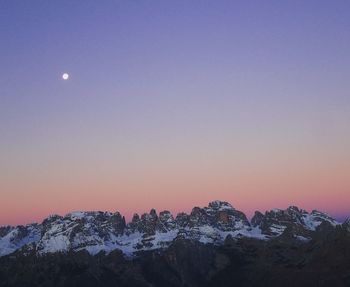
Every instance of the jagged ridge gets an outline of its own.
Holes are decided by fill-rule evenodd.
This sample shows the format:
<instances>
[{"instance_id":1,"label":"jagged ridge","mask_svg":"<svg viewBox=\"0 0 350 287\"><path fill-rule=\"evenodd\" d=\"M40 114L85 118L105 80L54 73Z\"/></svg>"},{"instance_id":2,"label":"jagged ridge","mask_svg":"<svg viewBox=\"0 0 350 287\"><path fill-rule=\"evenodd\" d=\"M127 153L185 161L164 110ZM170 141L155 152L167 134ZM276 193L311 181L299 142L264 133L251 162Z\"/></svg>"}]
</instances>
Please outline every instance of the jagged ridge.
<instances>
[{"instance_id":1,"label":"jagged ridge","mask_svg":"<svg viewBox=\"0 0 350 287\"><path fill-rule=\"evenodd\" d=\"M308 240L319 225L335 225L340 224L326 214L315 210L310 213L294 206L289 207L285 210L276 209L263 213L257 211L250 223L244 213L233 208L229 203L221 201L213 201L205 208L194 207L190 214L180 213L175 217L168 211L163 211L158 214L154 209L147 213L141 215L135 214L130 223L126 224L125 219L119 212L112 213L108 212L75 212L62 216L56 215L48 217L40 224L30 224L25 226L9 227L0 227L0 256L4 256L19 250L34 249L39 254L85 250L94 255L101 251L108 252L117 249L121 250L124 254L130 256L141 250L161 249L168 247L171 242L179 238L183 238L210 244L222 244L228 235L232 238L249 237L266 240L280 236L286 236L300 240ZM350 219L343 224L350 230Z\"/></svg>"}]
</instances>

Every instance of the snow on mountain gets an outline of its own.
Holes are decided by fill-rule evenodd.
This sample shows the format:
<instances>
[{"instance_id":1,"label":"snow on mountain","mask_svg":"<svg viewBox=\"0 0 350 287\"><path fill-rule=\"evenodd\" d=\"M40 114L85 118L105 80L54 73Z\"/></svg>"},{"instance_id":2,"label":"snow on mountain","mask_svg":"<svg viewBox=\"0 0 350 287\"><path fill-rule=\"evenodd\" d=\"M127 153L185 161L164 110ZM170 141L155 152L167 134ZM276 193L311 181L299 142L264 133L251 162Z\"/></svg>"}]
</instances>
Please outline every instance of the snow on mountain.
<instances>
[{"instance_id":1,"label":"snow on mountain","mask_svg":"<svg viewBox=\"0 0 350 287\"><path fill-rule=\"evenodd\" d=\"M328 222L332 225L335 226L339 224L338 222L327 214L316 210L314 210L310 213L308 213L304 212L303 217L304 222L307 228L308 228L311 230L316 230L316 229L323 221Z\"/></svg>"},{"instance_id":2,"label":"snow on mountain","mask_svg":"<svg viewBox=\"0 0 350 287\"><path fill-rule=\"evenodd\" d=\"M291 232L295 237L300 236L306 238L310 237L310 232L315 231L318 226L323 222L327 222L334 226L338 225L339 223L328 215L319 211L313 210L310 214L306 211L295 206L291 206L284 210L280 209L274 209L270 211L265 212L264 216L261 212L256 212L252 220L252 226L261 228L262 234L269 236L277 236L281 235L286 232Z\"/></svg>"},{"instance_id":3,"label":"snow on mountain","mask_svg":"<svg viewBox=\"0 0 350 287\"><path fill-rule=\"evenodd\" d=\"M228 235L234 238L248 237L263 240L290 233L298 240L307 240L318 225L325 221L334 226L339 223L326 214L315 210L310 213L292 206L285 210L274 209L265 213L256 212L250 223L243 212L237 210L228 203L220 201L212 201L206 208L194 207L190 214L180 213L174 218L169 211L162 211L158 215L154 209L147 213L141 215L135 214L130 223L126 224L125 219L119 212L112 213L108 212L73 212L64 216L54 215L47 218L40 224L12 227L0 227L0 256L8 255L25 246L33 245L38 254L73 251L86 250L91 254L96 254L101 251L108 252L118 249L128 256L132 256L135 252L143 250L162 249L168 247L174 240L183 238L207 244L222 244Z\"/></svg>"},{"instance_id":4,"label":"snow on mountain","mask_svg":"<svg viewBox=\"0 0 350 287\"><path fill-rule=\"evenodd\" d=\"M0 227L0 256L8 255L8 254L12 253L26 245L37 242L40 238L40 227L36 224L26 225L28 226L6 227Z\"/></svg>"}]
</instances>

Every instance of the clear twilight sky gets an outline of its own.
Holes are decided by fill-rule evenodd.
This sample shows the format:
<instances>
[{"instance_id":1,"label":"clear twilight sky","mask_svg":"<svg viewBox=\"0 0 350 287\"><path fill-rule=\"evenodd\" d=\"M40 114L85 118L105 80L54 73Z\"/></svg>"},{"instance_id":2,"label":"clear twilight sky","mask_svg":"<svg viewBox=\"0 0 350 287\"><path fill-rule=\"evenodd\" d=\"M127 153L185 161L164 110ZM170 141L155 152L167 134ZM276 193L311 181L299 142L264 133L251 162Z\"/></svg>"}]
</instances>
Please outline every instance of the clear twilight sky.
<instances>
[{"instance_id":1,"label":"clear twilight sky","mask_svg":"<svg viewBox=\"0 0 350 287\"><path fill-rule=\"evenodd\" d=\"M142 213L151 209L189 212L192 206L205 206L209 201L217 199L229 201L233 206L251 216L253 212L296 205L307 210L320 209L340 219L350 214L350 1L166 1L162 0L106 1L39 1L1 0L0 5L0 225L40 221L49 214L62 214L77 210L118 210L129 218L135 212ZM61 77L66 71L70 76L66 82Z\"/></svg>"}]
</instances>

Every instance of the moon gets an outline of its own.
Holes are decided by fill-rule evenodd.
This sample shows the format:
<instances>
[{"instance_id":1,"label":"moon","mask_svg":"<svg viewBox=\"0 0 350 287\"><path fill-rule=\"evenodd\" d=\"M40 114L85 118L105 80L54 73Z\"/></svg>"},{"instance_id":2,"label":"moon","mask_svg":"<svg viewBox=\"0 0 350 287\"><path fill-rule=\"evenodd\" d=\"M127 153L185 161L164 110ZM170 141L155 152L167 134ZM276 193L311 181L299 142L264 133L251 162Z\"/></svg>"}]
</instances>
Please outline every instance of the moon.
<instances>
[{"instance_id":1,"label":"moon","mask_svg":"<svg viewBox=\"0 0 350 287\"><path fill-rule=\"evenodd\" d=\"M67 73L63 73L62 78L64 80L68 80L69 76L69 74Z\"/></svg>"}]
</instances>

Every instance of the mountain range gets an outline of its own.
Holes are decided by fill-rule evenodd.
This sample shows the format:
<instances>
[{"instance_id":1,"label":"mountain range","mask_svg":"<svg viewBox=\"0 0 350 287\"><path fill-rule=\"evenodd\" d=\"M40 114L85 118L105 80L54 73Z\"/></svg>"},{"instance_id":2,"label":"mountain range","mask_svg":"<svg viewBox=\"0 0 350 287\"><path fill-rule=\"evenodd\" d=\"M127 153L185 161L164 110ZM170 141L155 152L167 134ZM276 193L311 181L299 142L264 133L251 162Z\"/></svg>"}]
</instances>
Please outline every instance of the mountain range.
<instances>
[{"instance_id":1,"label":"mountain range","mask_svg":"<svg viewBox=\"0 0 350 287\"><path fill-rule=\"evenodd\" d=\"M64 216L52 215L38 223L21 226L0 226L0 286L251 286L297 286L350 286L350 218L341 224L325 213L315 210L309 212L294 206L284 209L275 209L262 213L257 211L249 222L245 214L224 201L212 201L206 208L194 207L190 214L180 213L175 217L168 211L162 211L158 214L154 209L140 216L136 213L128 224L125 219L119 212L73 212Z\"/></svg>"},{"instance_id":2,"label":"mountain range","mask_svg":"<svg viewBox=\"0 0 350 287\"><path fill-rule=\"evenodd\" d=\"M317 227L322 224L334 226L341 224L325 213L315 210L310 213L295 206L291 206L285 210L275 209L262 213L257 211L250 222L244 213L234 208L231 204L221 201L212 201L206 208L194 207L190 214L180 213L175 217L168 211L163 211L158 214L154 209L141 215L135 214L130 223L126 224L125 218L118 212L113 213L107 212L73 212L64 216L54 215L47 218L40 224L31 224L24 226L10 227L12 226L0 227L0 256L8 255L18 250L33 249L39 254L85 250L94 255L102 251L107 253L116 249L120 250L127 256L132 256L139 251L167 248L172 241L181 238L193 240L203 243L222 244L228 235L234 238L245 237L266 240L280 236L291 236L300 241L310 240ZM347 220L343 225L349 225Z\"/></svg>"}]
</instances>

